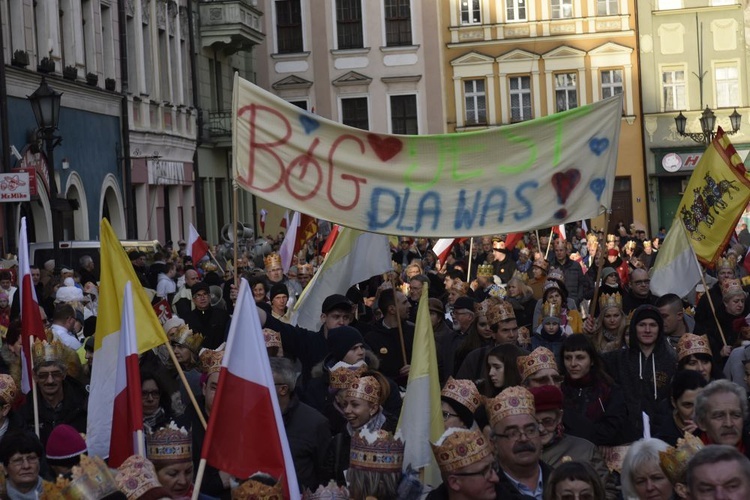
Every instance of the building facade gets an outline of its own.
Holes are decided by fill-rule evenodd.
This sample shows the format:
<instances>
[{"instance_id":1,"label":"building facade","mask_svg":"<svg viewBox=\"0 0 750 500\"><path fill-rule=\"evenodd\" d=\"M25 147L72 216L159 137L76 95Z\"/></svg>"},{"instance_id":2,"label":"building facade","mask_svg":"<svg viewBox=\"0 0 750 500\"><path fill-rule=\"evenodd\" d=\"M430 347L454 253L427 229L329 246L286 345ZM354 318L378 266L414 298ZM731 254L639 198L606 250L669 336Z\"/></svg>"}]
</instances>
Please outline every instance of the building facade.
<instances>
[{"instance_id":1,"label":"building facade","mask_svg":"<svg viewBox=\"0 0 750 500\"><path fill-rule=\"evenodd\" d=\"M635 2L629 0L459 0L441 2L445 50L443 55L444 65L445 102L448 130L458 132L501 126L544 116L598 101L616 94L623 94L622 123L610 228L620 221L648 229L649 222L643 161L643 143L641 135L640 97ZM593 220L594 226L603 227L604 216Z\"/></svg>"}]
</instances>

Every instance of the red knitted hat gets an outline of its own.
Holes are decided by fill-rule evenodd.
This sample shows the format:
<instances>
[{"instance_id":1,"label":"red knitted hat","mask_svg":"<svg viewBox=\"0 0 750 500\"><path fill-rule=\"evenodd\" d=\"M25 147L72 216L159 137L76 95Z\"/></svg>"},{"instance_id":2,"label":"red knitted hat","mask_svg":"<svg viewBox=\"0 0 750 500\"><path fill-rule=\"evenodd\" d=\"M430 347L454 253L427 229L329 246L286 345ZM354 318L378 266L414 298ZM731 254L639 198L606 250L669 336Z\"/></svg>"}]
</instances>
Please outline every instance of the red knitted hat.
<instances>
[{"instance_id":1,"label":"red knitted hat","mask_svg":"<svg viewBox=\"0 0 750 500\"><path fill-rule=\"evenodd\" d=\"M87 452L87 447L85 441L76 429L69 425L64 424L60 424L53 429L48 439L46 449L46 456L48 460L63 460L75 457L83 454Z\"/></svg>"},{"instance_id":2,"label":"red knitted hat","mask_svg":"<svg viewBox=\"0 0 750 500\"><path fill-rule=\"evenodd\" d=\"M535 403L535 410L539 412L563 409L563 395L560 389L555 386L546 385L544 386L529 388L530 392L533 394Z\"/></svg>"}]
</instances>

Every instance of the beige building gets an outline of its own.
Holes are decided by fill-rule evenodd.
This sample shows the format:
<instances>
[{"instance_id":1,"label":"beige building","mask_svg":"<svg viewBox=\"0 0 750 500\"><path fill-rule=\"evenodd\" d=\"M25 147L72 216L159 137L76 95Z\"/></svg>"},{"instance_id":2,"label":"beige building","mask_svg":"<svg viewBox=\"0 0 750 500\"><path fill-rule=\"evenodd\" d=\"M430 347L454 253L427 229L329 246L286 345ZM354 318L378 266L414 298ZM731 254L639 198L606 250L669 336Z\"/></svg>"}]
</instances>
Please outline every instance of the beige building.
<instances>
[{"instance_id":1,"label":"beige building","mask_svg":"<svg viewBox=\"0 0 750 500\"><path fill-rule=\"evenodd\" d=\"M639 76L634 1L629 0L506 0L446 0L440 3L445 47L443 58L448 131L465 131L504 125L540 117L594 102L616 94L624 94L619 153L610 227L620 221L647 228L649 224L641 129ZM604 216L593 220L593 226L603 227Z\"/></svg>"}]
</instances>

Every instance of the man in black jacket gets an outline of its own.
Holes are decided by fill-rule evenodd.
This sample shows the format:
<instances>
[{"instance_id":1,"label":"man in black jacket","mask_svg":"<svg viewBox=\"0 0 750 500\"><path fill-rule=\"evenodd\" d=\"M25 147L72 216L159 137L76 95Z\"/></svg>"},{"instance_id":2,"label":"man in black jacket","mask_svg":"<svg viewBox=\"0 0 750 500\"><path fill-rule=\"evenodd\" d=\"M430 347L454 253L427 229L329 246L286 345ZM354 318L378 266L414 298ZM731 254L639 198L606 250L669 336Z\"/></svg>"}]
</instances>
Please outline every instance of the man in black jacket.
<instances>
[{"instance_id":1,"label":"man in black jacket","mask_svg":"<svg viewBox=\"0 0 750 500\"><path fill-rule=\"evenodd\" d=\"M193 332L202 334L204 337L202 347L210 349L216 349L226 340L227 330L229 323L229 317L226 311L217 307L211 306L210 286L204 282L199 282L192 286L192 298L195 308L187 314L184 319Z\"/></svg>"}]
</instances>

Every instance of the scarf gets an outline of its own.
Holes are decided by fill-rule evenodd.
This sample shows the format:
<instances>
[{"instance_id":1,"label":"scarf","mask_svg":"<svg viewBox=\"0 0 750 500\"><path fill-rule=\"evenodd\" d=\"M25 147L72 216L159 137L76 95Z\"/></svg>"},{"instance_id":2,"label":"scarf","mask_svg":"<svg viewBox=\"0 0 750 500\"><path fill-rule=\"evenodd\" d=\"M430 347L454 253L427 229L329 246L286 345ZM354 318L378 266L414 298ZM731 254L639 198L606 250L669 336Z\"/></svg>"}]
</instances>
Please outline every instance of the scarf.
<instances>
[{"instance_id":1,"label":"scarf","mask_svg":"<svg viewBox=\"0 0 750 500\"><path fill-rule=\"evenodd\" d=\"M43 490L43 481L41 477L39 477L36 486L32 489L25 493L23 493L17 490L11 481L7 481L6 486L6 491L7 497L11 500L36 500L41 497L41 494Z\"/></svg>"},{"instance_id":2,"label":"scarf","mask_svg":"<svg viewBox=\"0 0 750 500\"><path fill-rule=\"evenodd\" d=\"M367 423L358 429L354 429L351 425L351 423L347 422L346 427L348 433L351 437L356 432L366 429L371 432L373 432L381 429L384 424L385 424L386 418L381 408Z\"/></svg>"},{"instance_id":3,"label":"scarf","mask_svg":"<svg viewBox=\"0 0 750 500\"><path fill-rule=\"evenodd\" d=\"M148 416L144 415L144 419L143 422L144 426L148 426L149 429L155 429L156 423L164 417L165 413L164 409L160 406L152 415Z\"/></svg>"}]
</instances>

